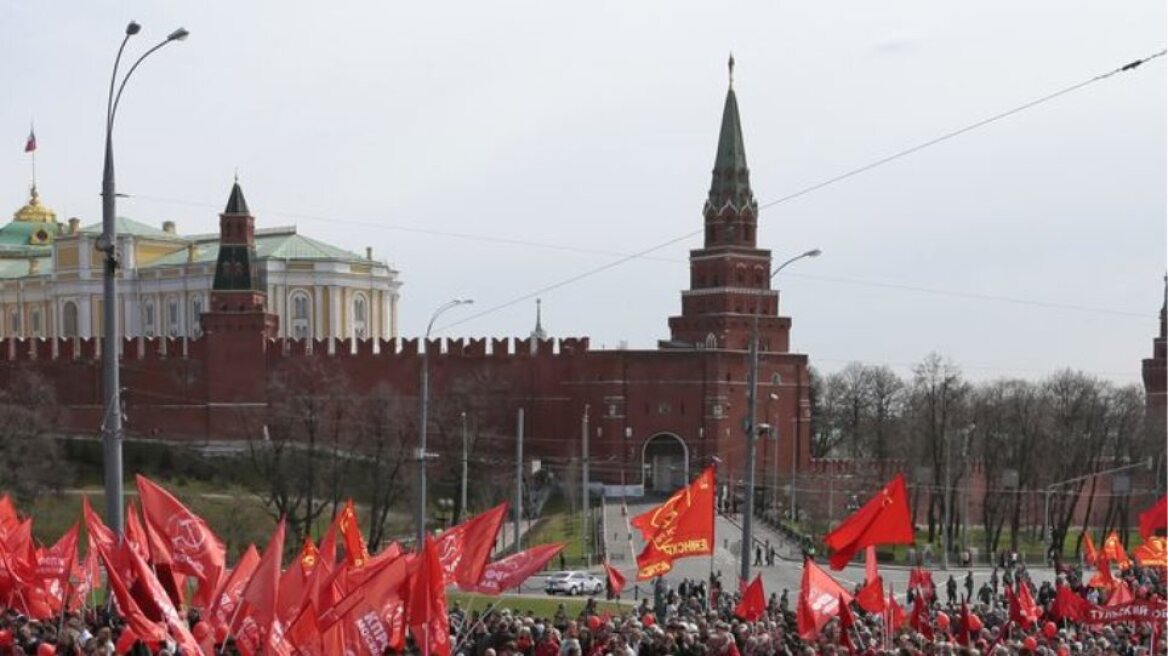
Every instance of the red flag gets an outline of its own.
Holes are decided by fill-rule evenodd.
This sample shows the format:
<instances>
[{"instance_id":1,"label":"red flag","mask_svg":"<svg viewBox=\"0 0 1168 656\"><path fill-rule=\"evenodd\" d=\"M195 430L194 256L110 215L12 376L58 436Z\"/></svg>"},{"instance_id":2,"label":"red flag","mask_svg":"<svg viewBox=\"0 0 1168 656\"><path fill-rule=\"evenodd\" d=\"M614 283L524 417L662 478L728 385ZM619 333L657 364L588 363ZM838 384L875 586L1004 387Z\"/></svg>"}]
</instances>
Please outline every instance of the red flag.
<instances>
[{"instance_id":1,"label":"red flag","mask_svg":"<svg viewBox=\"0 0 1168 656\"><path fill-rule=\"evenodd\" d=\"M223 584L215 595L209 610L205 617L213 629L217 631L222 627L228 631L242 598L243 591L250 580L260 560L260 556L254 545L249 545L234 569L225 578Z\"/></svg>"},{"instance_id":2,"label":"red flag","mask_svg":"<svg viewBox=\"0 0 1168 656\"><path fill-rule=\"evenodd\" d=\"M840 597L837 601L839 612L840 624L839 641L840 645L851 651L854 649L849 632L856 623L854 615L851 610L847 601Z\"/></svg>"},{"instance_id":3,"label":"red flag","mask_svg":"<svg viewBox=\"0 0 1168 656\"><path fill-rule=\"evenodd\" d=\"M1090 533L1085 531L1083 534L1084 557L1087 563L1096 565L1099 555Z\"/></svg>"},{"instance_id":4,"label":"red flag","mask_svg":"<svg viewBox=\"0 0 1168 656\"><path fill-rule=\"evenodd\" d=\"M337 525L345 546L347 564L353 567L362 567L369 558L368 550L360 528L353 501L348 499L338 518Z\"/></svg>"},{"instance_id":5,"label":"red flag","mask_svg":"<svg viewBox=\"0 0 1168 656\"><path fill-rule=\"evenodd\" d=\"M813 640L825 624L839 613L839 599L849 603L853 597L827 573L811 560L805 560L803 574L797 609L797 623L799 634L804 640Z\"/></svg>"},{"instance_id":6,"label":"red flag","mask_svg":"<svg viewBox=\"0 0 1168 656\"><path fill-rule=\"evenodd\" d=\"M856 602L864 610L870 613L877 613L883 611L885 607L884 598L883 582L878 572L875 545L869 545L866 549L866 583L856 596Z\"/></svg>"},{"instance_id":7,"label":"red flag","mask_svg":"<svg viewBox=\"0 0 1168 656\"><path fill-rule=\"evenodd\" d=\"M117 537L112 530L108 528L100 517L93 510L87 496L83 496L82 500L83 512L83 518L85 523L88 539L88 543L91 547L95 545L104 549L110 549L116 546L118 542ZM4 500L0 499L0 504Z\"/></svg>"},{"instance_id":8,"label":"red flag","mask_svg":"<svg viewBox=\"0 0 1168 656\"><path fill-rule=\"evenodd\" d=\"M124 556L137 577L132 589L139 591L136 600L141 608L142 602L153 605L161 616L160 619L168 629L170 634L185 653L201 655L201 649L175 606L171 601L170 596L144 559L134 549L125 549Z\"/></svg>"},{"instance_id":9,"label":"red flag","mask_svg":"<svg viewBox=\"0 0 1168 656\"><path fill-rule=\"evenodd\" d=\"M713 554L714 536L714 505L715 471L711 466L689 485L673 494L667 501L653 509L632 519L631 524L640 530L646 545L637 558L638 580L645 580L671 571L675 558Z\"/></svg>"},{"instance_id":10,"label":"red flag","mask_svg":"<svg viewBox=\"0 0 1168 656\"><path fill-rule=\"evenodd\" d=\"M1139 532L1142 538L1148 539L1156 535L1157 531L1162 531L1168 528L1168 494L1160 498L1152 507L1140 513L1139 520Z\"/></svg>"},{"instance_id":11,"label":"red flag","mask_svg":"<svg viewBox=\"0 0 1168 656\"><path fill-rule=\"evenodd\" d=\"M968 647L969 643L970 621L968 608L966 602L962 599L955 638L958 644L964 647Z\"/></svg>"},{"instance_id":12,"label":"red flag","mask_svg":"<svg viewBox=\"0 0 1168 656\"><path fill-rule=\"evenodd\" d=\"M0 497L0 539L18 528L21 523L10 497L7 493Z\"/></svg>"},{"instance_id":13,"label":"red flag","mask_svg":"<svg viewBox=\"0 0 1168 656\"><path fill-rule=\"evenodd\" d=\"M148 561L150 560L150 554L145 531L140 522L135 508L133 503L127 504L125 519L125 537L126 541L135 551L139 556Z\"/></svg>"},{"instance_id":14,"label":"red flag","mask_svg":"<svg viewBox=\"0 0 1168 656\"><path fill-rule=\"evenodd\" d=\"M34 130L30 126L30 132L26 141L24 149L24 153L34 152L37 147L37 142Z\"/></svg>"},{"instance_id":15,"label":"red flag","mask_svg":"<svg viewBox=\"0 0 1168 656\"><path fill-rule=\"evenodd\" d=\"M1051 611L1055 618L1077 622L1083 622L1086 618L1086 613L1091 605L1087 600L1075 594L1068 585L1058 585L1055 599Z\"/></svg>"},{"instance_id":16,"label":"red flag","mask_svg":"<svg viewBox=\"0 0 1168 656\"><path fill-rule=\"evenodd\" d=\"M68 606L69 610L77 610L86 606L87 597L91 591L100 585L101 581L96 548L91 547L87 551L86 557L80 566L74 565L73 577L75 581L71 591Z\"/></svg>"},{"instance_id":17,"label":"red flag","mask_svg":"<svg viewBox=\"0 0 1168 656\"><path fill-rule=\"evenodd\" d=\"M914 590L916 594L923 594L927 600L936 599L936 587L931 574L928 570L919 567L911 569L907 587Z\"/></svg>"},{"instance_id":18,"label":"red flag","mask_svg":"<svg viewBox=\"0 0 1168 656\"><path fill-rule=\"evenodd\" d=\"M160 642L167 640L167 632L160 623L151 620L145 616L119 574L119 567L115 566L110 554L103 548L98 547L98 553L104 563L109 583L114 595L120 615L125 619L130 630L141 640ZM125 554L130 551L127 546L122 546L119 559L126 558Z\"/></svg>"},{"instance_id":19,"label":"red flag","mask_svg":"<svg viewBox=\"0 0 1168 656\"><path fill-rule=\"evenodd\" d=\"M1144 539L1143 543L1133 551L1133 555L1142 567L1151 567L1155 566L1164 567L1168 567L1168 538L1157 536L1152 536Z\"/></svg>"},{"instance_id":20,"label":"red flag","mask_svg":"<svg viewBox=\"0 0 1168 656\"><path fill-rule=\"evenodd\" d=\"M409 587L410 591L406 615L411 633L423 656L434 654L438 656L449 656L451 649L449 638L449 626L445 596L445 582L441 564L434 541L427 537Z\"/></svg>"},{"instance_id":21,"label":"red flag","mask_svg":"<svg viewBox=\"0 0 1168 656\"><path fill-rule=\"evenodd\" d=\"M1108 559L1114 562L1119 566L1121 570L1129 568L1131 563L1119 538L1116 532L1112 531L1108 536L1104 542L1103 547L1100 553L1100 557Z\"/></svg>"},{"instance_id":22,"label":"red flag","mask_svg":"<svg viewBox=\"0 0 1168 656\"><path fill-rule=\"evenodd\" d=\"M517 587L535 573L543 569L550 560L565 547L565 543L540 545L524 551L511 555L487 565L479 585L465 588L465 590L496 596L508 589ZM621 582L623 586L623 576Z\"/></svg>"},{"instance_id":23,"label":"red flag","mask_svg":"<svg viewBox=\"0 0 1168 656\"><path fill-rule=\"evenodd\" d=\"M1097 572L1088 582L1088 586L1098 588L1111 589L1116 582L1111 572L1110 559L1100 557L1097 561Z\"/></svg>"},{"instance_id":24,"label":"red flag","mask_svg":"<svg viewBox=\"0 0 1168 656\"><path fill-rule=\"evenodd\" d=\"M858 550L870 545L889 544L913 544L914 537L903 473L898 475L861 508L846 519L825 537L825 544L834 550L830 560L832 569L842 570Z\"/></svg>"},{"instance_id":25,"label":"red flag","mask_svg":"<svg viewBox=\"0 0 1168 656\"><path fill-rule=\"evenodd\" d=\"M912 613L909 622L910 626L916 631L920 633L930 642L933 640L933 632L927 604L923 595L918 593L914 595Z\"/></svg>"},{"instance_id":26,"label":"red flag","mask_svg":"<svg viewBox=\"0 0 1168 656\"><path fill-rule=\"evenodd\" d=\"M409 595L408 590L420 558L414 554L404 555L382 567L343 599L324 610L318 621L318 628L324 633L326 643L330 634L334 636L346 635L352 638L344 640L349 648L371 656L381 656L386 650L401 651L405 644L405 598Z\"/></svg>"},{"instance_id":27,"label":"red flag","mask_svg":"<svg viewBox=\"0 0 1168 656\"><path fill-rule=\"evenodd\" d=\"M902 627L905 623L907 618L904 610L895 599L895 595L890 592L887 598L887 604L890 620L889 625L891 631Z\"/></svg>"},{"instance_id":28,"label":"red flag","mask_svg":"<svg viewBox=\"0 0 1168 656\"><path fill-rule=\"evenodd\" d=\"M620 571L610 565L606 557L604 564L606 572L607 580L614 596L619 597L626 583L626 578Z\"/></svg>"},{"instance_id":29,"label":"red flag","mask_svg":"<svg viewBox=\"0 0 1168 656\"><path fill-rule=\"evenodd\" d=\"M78 538L80 523L77 522L49 549L38 558L35 577L39 580L54 580L60 582L66 579L73 570L77 555Z\"/></svg>"},{"instance_id":30,"label":"red flag","mask_svg":"<svg viewBox=\"0 0 1168 656\"><path fill-rule=\"evenodd\" d=\"M1009 609L1010 619L1026 627L1030 626L1038 619L1040 612L1025 582L1018 582L1016 591L1007 585L1005 591Z\"/></svg>"},{"instance_id":31,"label":"red flag","mask_svg":"<svg viewBox=\"0 0 1168 656\"><path fill-rule=\"evenodd\" d=\"M1124 579L1118 579L1110 595L1104 605L1109 607L1113 606L1117 606L1129 603L1134 600L1134 596L1130 587Z\"/></svg>"},{"instance_id":32,"label":"red flag","mask_svg":"<svg viewBox=\"0 0 1168 656\"><path fill-rule=\"evenodd\" d=\"M756 621L762 618L766 610L766 602L760 573L747 587L740 601L734 610L734 615L750 622Z\"/></svg>"},{"instance_id":33,"label":"red flag","mask_svg":"<svg viewBox=\"0 0 1168 656\"><path fill-rule=\"evenodd\" d=\"M300 554L296 559L284 572L280 577L276 616L285 626L290 627L292 622L296 619L304 605L308 602L307 596L309 579L320 554L310 538L305 538Z\"/></svg>"},{"instance_id":34,"label":"red flag","mask_svg":"<svg viewBox=\"0 0 1168 656\"><path fill-rule=\"evenodd\" d=\"M250 580L243 590L242 599L247 602L258 629L259 645L273 645L273 628L276 624L276 603L279 592L279 583L285 534L285 523L283 517L278 523ZM277 629L277 633L282 633L282 629ZM269 649L262 649L266 654Z\"/></svg>"},{"instance_id":35,"label":"red flag","mask_svg":"<svg viewBox=\"0 0 1168 656\"><path fill-rule=\"evenodd\" d=\"M225 549L203 519L192 512L168 492L142 475L136 476L143 512L147 523L157 532L164 547L169 553L168 561L172 564L174 571L190 575L202 581L217 582L225 567Z\"/></svg>"},{"instance_id":36,"label":"red flag","mask_svg":"<svg viewBox=\"0 0 1168 656\"><path fill-rule=\"evenodd\" d=\"M458 585L463 588L479 584L509 505L505 502L444 532L436 541L436 548L448 583Z\"/></svg>"}]
</instances>

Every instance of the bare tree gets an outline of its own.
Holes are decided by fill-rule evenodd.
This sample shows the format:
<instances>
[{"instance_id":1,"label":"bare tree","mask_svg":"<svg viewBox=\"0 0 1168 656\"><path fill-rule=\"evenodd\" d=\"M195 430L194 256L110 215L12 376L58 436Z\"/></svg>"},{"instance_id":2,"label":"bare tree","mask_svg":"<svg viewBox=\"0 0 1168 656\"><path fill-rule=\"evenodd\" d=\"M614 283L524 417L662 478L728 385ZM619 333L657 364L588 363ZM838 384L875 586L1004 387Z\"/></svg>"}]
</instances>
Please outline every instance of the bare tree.
<instances>
[{"instance_id":1,"label":"bare tree","mask_svg":"<svg viewBox=\"0 0 1168 656\"><path fill-rule=\"evenodd\" d=\"M327 510L336 510L344 492L344 483L351 459L347 424L352 407L346 378L331 361L320 358L308 358L287 361L274 371L269 381L266 423L258 433L249 436L249 457L264 486L260 495L272 510L272 515L285 517L296 539L292 544L313 533L314 526Z\"/></svg>"},{"instance_id":2,"label":"bare tree","mask_svg":"<svg viewBox=\"0 0 1168 656\"><path fill-rule=\"evenodd\" d=\"M0 390L0 487L11 492L19 501L28 502L38 495L48 491L60 491L62 484L70 478L56 442L50 432L56 423L59 410L53 387L42 377L30 369L20 368L12 376L8 385Z\"/></svg>"},{"instance_id":3,"label":"bare tree","mask_svg":"<svg viewBox=\"0 0 1168 656\"><path fill-rule=\"evenodd\" d=\"M392 512L408 489L407 464L410 458L410 446L416 431L416 422L412 421L412 406L382 385L366 397L357 401L355 428L357 438L354 446L357 457L356 470L364 473L354 483L360 487L369 506L367 535L369 547L375 549L387 540Z\"/></svg>"},{"instance_id":4,"label":"bare tree","mask_svg":"<svg viewBox=\"0 0 1168 656\"><path fill-rule=\"evenodd\" d=\"M913 368L913 380L908 395L909 425L919 460L929 463L932 467L933 489L930 495L927 516L929 542L934 540L943 514L945 501L943 493L950 493L950 508L955 507L953 490L956 486L946 489L945 482L947 441L959 426L960 418L970 388L955 363L932 352L919 364ZM953 522L947 529L952 537Z\"/></svg>"}]
</instances>

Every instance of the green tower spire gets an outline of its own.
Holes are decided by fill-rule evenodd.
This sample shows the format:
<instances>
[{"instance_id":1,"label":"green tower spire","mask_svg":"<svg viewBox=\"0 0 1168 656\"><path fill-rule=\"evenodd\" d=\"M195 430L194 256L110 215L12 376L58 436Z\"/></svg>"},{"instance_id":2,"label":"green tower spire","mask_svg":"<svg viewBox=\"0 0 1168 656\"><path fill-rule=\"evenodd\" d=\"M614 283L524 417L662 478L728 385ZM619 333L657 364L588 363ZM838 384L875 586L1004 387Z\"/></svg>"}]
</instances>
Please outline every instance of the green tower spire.
<instances>
[{"instance_id":1,"label":"green tower spire","mask_svg":"<svg viewBox=\"0 0 1168 656\"><path fill-rule=\"evenodd\" d=\"M730 85L726 96L718 145L708 202L715 211L721 208L728 202L736 209L741 210L754 205L754 197L751 189L737 101L733 85L734 58L731 54L729 62Z\"/></svg>"}]
</instances>

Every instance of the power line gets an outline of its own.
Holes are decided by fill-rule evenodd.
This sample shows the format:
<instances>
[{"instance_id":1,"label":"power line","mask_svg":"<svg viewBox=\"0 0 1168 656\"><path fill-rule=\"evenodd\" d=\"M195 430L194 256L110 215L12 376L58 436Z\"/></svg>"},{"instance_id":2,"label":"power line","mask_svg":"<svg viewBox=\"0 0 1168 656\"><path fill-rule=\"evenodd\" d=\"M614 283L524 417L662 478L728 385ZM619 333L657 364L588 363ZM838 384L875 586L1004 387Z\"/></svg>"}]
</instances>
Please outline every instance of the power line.
<instances>
[{"instance_id":1,"label":"power line","mask_svg":"<svg viewBox=\"0 0 1168 656\"><path fill-rule=\"evenodd\" d=\"M766 209L798 198L907 156L1052 100L1113 76L1119 73L1133 70L1142 64L1166 55L1168 50L1161 51L1052 93L952 131L912 147L908 148L774 200L761 204L758 209ZM499 311L580 280L601 273L633 259L656 251L702 233L703 229L699 229L658 244L604 266L593 269L541 288L511 300L465 316L455 321L439 326L439 330L450 328Z\"/></svg>"},{"instance_id":2,"label":"power line","mask_svg":"<svg viewBox=\"0 0 1168 656\"><path fill-rule=\"evenodd\" d=\"M448 231L351 219L334 219L318 215L276 210L265 210L265 214L292 219L351 225L378 230L407 232L441 237L582 254L621 258L635 258L639 255L620 251L518 239L481 234ZM1008 303L1028 306L1147 319L1154 318L1154 314L1078 305L1066 304L957 290L950 290L876 281L790 272L787 277L839 284L897 290L966 299ZM132 195L134 199L165 204L174 204L210 208L219 207L214 203L150 196ZM689 263L687 259L668 257L656 257L645 255L641 259L677 265Z\"/></svg>"},{"instance_id":3,"label":"power line","mask_svg":"<svg viewBox=\"0 0 1168 656\"><path fill-rule=\"evenodd\" d=\"M585 254L618 257L614 261L541 288L510 300L437 327L442 330L491 314L619 266L635 259L650 259L669 262L682 262L674 258L649 258L650 254L703 232L699 229L633 253L622 253L614 251L510 238L379 223L275 210L268 213L296 219L347 224L378 229L399 231ZM947 133L776 199L759 205L759 209L765 209L793 200L1011 116L1121 73L1133 70L1144 63L1165 56L1168 50L1162 50L1151 55ZM789 274L794 277L903 290L972 299L1004 302L1050 308L1146 318L1149 314L1013 298L1004 296L934 289L913 286L795 274ZM135 199L201 207L216 207L209 203L134 194Z\"/></svg>"}]
</instances>

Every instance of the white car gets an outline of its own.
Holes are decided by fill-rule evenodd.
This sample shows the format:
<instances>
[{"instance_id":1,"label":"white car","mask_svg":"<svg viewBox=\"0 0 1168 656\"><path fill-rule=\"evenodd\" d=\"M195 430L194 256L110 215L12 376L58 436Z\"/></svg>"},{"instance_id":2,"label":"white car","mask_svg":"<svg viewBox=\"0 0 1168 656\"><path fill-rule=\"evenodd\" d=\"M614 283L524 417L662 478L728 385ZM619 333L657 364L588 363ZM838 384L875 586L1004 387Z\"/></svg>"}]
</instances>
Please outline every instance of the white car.
<instances>
[{"instance_id":1,"label":"white car","mask_svg":"<svg viewBox=\"0 0 1168 656\"><path fill-rule=\"evenodd\" d=\"M546 579L545 592L550 595L561 594L572 595L589 594L594 595L601 594L605 589L605 583L599 578L587 572L577 571L565 571L552 574Z\"/></svg>"}]
</instances>

